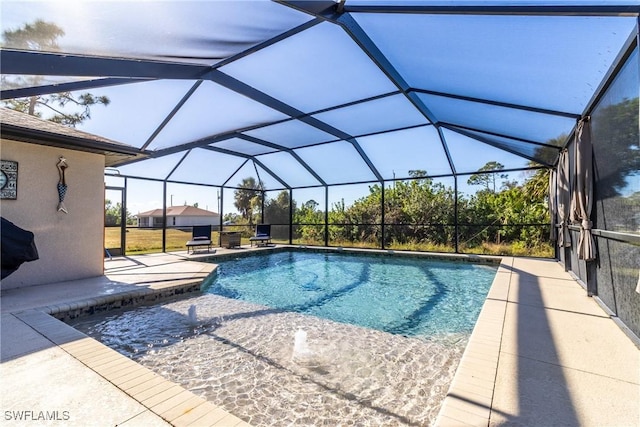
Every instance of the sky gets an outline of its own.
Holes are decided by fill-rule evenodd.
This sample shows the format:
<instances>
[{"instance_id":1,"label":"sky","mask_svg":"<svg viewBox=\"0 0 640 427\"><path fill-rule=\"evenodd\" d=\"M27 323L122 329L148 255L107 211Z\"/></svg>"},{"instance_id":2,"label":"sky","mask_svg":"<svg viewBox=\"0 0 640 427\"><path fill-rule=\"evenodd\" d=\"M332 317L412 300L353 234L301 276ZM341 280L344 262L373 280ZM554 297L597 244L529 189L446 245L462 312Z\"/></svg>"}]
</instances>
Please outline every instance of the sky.
<instances>
[{"instance_id":1,"label":"sky","mask_svg":"<svg viewBox=\"0 0 640 427\"><path fill-rule=\"evenodd\" d=\"M354 21L365 30L379 51L389 59L410 86L425 91L416 95L439 121L545 142L572 130L575 119L439 96L439 92L580 114L637 22L635 18L529 17L353 14ZM357 142L384 179L408 176L408 170L425 170L434 175L451 173L438 132L342 29L330 23L322 23L222 67L221 71L335 128L357 137ZM13 29L39 18L54 22L66 32L58 43L63 50L77 53L210 63L310 20L310 16L268 1L223 2L100 2L69 0L53 2L11 1L2 2L1 30ZM241 128L276 122L273 126L248 131L244 134L291 148L329 184L371 180L375 177L351 143L341 142L302 148L298 146L336 140L335 136L298 121L279 122L289 116L210 81L204 81L147 148L160 149ZM109 106L93 106L90 118L79 129L140 148L194 84L191 80L160 80L90 90L93 94L109 96ZM201 149L190 152L170 179L217 185L236 185L257 170L241 158ZM524 168L529 161L445 129L444 134L457 173L473 172L489 161L497 161L509 168ZM273 152L249 141L235 140L215 144L223 149L235 144L244 153L254 155L288 185L305 187L319 182L289 154ZM167 191L168 203L194 205L218 211L218 189L171 184ZM147 181L140 185L129 182L128 209L133 213L162 207L162 185ZM183 155L179 154L151 162L119 168L121 173L165 179ZM329 204L344 199L347 204L367 194L368 184L331 187ZM293 197L300 203L325 195L322 190L297 190ZM280 182L258 167L267 188L283 187ZM233 190L224 191L224 212L233 211ZM371 97L371 101L330 111L323 109ZM458 183L462 192L473 192L462 176ZM522 179L522 173L513 172L508 179ZM402 130L386 134L376 133L391 128Z\"/></svg>"}]
</instances>

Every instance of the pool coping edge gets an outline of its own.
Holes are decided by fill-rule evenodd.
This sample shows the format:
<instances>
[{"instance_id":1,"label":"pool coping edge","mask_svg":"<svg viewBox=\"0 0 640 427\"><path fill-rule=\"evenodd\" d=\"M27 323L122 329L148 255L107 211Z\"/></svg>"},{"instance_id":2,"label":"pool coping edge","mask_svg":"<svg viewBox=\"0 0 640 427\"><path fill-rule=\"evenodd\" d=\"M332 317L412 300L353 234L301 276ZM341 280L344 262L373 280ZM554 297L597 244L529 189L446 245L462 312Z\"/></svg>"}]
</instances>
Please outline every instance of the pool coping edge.
<instances>
[{"instance_id":1,"label":"pool coping edge","mask_svg":"<svg viewBox=\"0 0 640 427\"><path fill-rule=\"evenodd\" d=\"M491 286L448 391L443 401L434 425L440 427L472 425L489 425L495 388L498 365L507 308L508 296L512 273L514 257L503 257L498 270Z\"/></svg>"}]
</instances>

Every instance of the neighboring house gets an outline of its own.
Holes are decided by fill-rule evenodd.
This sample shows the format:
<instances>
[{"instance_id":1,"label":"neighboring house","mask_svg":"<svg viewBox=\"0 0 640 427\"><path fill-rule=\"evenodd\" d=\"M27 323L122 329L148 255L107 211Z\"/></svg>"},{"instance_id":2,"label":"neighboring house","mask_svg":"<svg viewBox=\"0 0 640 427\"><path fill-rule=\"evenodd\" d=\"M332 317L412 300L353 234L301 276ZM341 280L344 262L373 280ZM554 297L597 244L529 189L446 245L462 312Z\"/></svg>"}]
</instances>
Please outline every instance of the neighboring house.
<instances>
[{"instance_id":1,"label":"neighboring house","mask_svg":"<svg viewBox=\"0 0 640 427\"><path fill-rule=\"evenodd\" d=\"M220 214L191 206L171 206L166 209L167 227L190 227L196 225L207 225L220 226ZM153 210L137 214L138 227L142 228L151 227L163 227L163 208Z\"/></svg>"}]
</instances>

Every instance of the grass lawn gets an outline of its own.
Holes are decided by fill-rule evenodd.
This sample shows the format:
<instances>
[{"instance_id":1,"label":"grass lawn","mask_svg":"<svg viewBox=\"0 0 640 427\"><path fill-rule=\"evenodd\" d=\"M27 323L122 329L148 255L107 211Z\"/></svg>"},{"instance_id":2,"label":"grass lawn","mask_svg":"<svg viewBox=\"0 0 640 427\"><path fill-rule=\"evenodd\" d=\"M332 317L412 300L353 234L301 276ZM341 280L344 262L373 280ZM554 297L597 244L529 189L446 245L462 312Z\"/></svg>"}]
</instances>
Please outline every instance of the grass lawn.
<instances>
[{"instance_id":1,"label":"grass lawn","mask_svg":"<svg viewBox=\"0 0 640 427\"><path fill-rule=\"evenodd\" d=\"M485 243L480 246L468 247L461 245L460 249L461 253L524 256L553 257L553 246L545 244L538 247L526 248L519 245ZM126 237L126 250L129 254L134 253L138 254L160 252L162 248L162 229L127 228ZM185 243L191 239L191 230L166 229L166 251L186 250ZM386 249L445 252L453 252L453 247L446 245L438 245L426 243L407 243L401 244L394 242ZM115 248L120 247L120 227L107 227L105 231L105 248ZM331 246L370 248L376 248L373 243L361 242L331 241ZM322 241L305 241L301 239L295 239L293 244L324 245ZM241 240L241 245L250 245L249 238L252 234L243 232ZM212 236L213 246L218 246L219 238L219 232L213 231ZM286 240L273 239L273 243L288 244Z\"/></svg>"},{"instance_id":2,"label":"grass lawn","mask_svg":"<svg viewBox=\"0 0 640 427\"><path fill-rule=\"evenodd\" d=\"M156 253L162 251L162 230L158 229L149 229L132 227L127 229L126 236L126 254L133 254ZM166 250L171 251L186 250L186 242L191 239L192 233L190 229L185 230L177 229L166 229ZM107 227L105 230L105 248L120 248L120 227ZM228 231L243 231L241 239L241 245L250 245L249 237L254 234L248 232L239 228L235 230L224 228ZM219 238L219 232L213 231L211 235L212 241L214 247L218 246ZM288 241L283 241L276 239L272 239L273 243L288 243Z\"/></svg>"},{"instance_id":3,"label":"grass lawn","mask_svg":"<svg viewBox=\"0 0 640 427\"><path fill-rule=\"evenodd\" d=\"M160 252L162 249L162 229L127 228L126 237L126 249L127 253L145 253ZM186 242L191 239L192 234L191 230L166 229L166 251L179 250L186 250ZM120 227L109 227L105 229L105 246L108 248L120 247ZM212 241L216 247L219 240L219 232L212 232Z\"/></svg>"}]
</instances>

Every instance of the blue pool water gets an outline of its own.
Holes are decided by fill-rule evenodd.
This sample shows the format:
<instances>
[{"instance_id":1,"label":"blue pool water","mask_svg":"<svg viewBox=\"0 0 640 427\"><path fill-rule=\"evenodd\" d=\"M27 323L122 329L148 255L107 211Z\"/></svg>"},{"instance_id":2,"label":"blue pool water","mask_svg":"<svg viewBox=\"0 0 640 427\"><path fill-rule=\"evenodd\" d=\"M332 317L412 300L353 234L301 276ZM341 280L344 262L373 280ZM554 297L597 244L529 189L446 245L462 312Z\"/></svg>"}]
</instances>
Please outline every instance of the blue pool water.
<instances>
[{"instance_id":1,"label":"blue pool water","mask_svg":"<svg viewBox=\"0 0 640 427\"><path fill-rule=\"evenodd\" d=\"M109 312L76 320L73 326L171 381L177 383L257 427L292 425L361 425L400 426L433 425L497 268L491 265L403 256L373 256L332 252L285 251L258 254L230 260L217 259L218 272L205 287L207 293L123 311ZM302 329L307 335L307 351L305 359L296 358L297 335Z\"/></svg>"},{"instance_id":2,"label":"blue pool water","mask_svg":"<svg viewBox=\"0 0 640 427\"><path fill-rule=\"evenodd\" d=\"M415 257L409 257L289 251L247 257L221 262L216 275L205 287L206 292L230 298L252 302L287 311L292 311L407 336L429 336L441 333L468 333L472 330L496 272L498 266Z\"/></svg>"}]
</instances>

